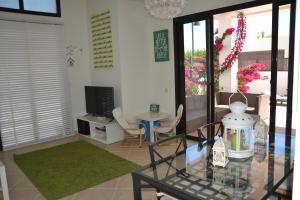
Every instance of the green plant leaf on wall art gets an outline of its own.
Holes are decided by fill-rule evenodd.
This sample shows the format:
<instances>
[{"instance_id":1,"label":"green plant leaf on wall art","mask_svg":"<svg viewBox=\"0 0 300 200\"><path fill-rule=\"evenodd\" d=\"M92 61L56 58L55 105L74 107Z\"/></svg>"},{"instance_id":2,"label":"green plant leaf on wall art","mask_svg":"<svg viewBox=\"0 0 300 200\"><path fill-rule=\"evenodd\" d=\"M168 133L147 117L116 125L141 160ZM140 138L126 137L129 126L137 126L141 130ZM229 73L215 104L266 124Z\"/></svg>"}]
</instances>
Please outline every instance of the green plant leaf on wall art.
<instances>
[{"instance_id":1,"label":"green plant leaf on wall art","mask_svg":"<svg viewBox=\"0 0 300 200\"><path fill-rule=\"evenodd\" d=\"M113 67L113 49L112 38L111 17L111 12L110 10L106 10L95 14L91 17L91 28L92 38L93 54L94 68L104 68Z\"/></svg>"}]
</instances>

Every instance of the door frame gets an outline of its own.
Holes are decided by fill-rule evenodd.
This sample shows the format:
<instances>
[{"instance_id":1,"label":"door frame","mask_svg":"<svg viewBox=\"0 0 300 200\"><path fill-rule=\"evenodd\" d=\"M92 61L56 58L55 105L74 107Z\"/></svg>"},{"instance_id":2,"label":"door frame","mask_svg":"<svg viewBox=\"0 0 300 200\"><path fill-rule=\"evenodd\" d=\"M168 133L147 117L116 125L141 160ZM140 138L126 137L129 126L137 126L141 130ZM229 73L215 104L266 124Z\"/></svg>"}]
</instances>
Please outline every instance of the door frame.
<instances>
[{"instance_id":1,"label":"door frame","mask_svg":"<svg viewBox=\"0 0 300 200\"><path fill-rule=\"evenodd\" d=\"M207 101L208 105L207 114L207 123L212 123L214 120L214 82L213 56L214 50L214 37L213 16L217 14L260 6L268 4L272 4L272 26L271 65L271 82L270 113L270 121L269 130L270 142L275 141L276 115L276 104L277 82L277 65L278 43L278 28L279 6L287 4L291 4L290 15L290 24L289 47L288 86L286 122L285 135L291 136L293 93L293 80L294 58L295 25L296 0L261 0L259 1L254 1L212 10L197 13L179 17L173 19L174 49L174 60L175 82L175 102L176 108L182 103L184 107L184 111L180 122L177 127L177 133L186 133L186 114L185 91L184 62L183 24L198 21L206 20L207 32L206 36L207 38L207 53L208 51L207 60L208 84ZM290 146L290 141L286 141L286 145ZM207 137L214 137L210 133Z\"/></svg>"},{"instance_id":2,"label":"door frame","mask_svg":"<svg viewBox=\"0 0 300 200\"><path fill-rule=\"evenodd\" d=\"M184 43L183 39L177 39L179 38L183 38L184 34L183 29L183 24L185 24L185 20L181 21L179 20L183 18L175 18L173 22L174 32L174 45L175 75L175 85L176 105L177 108L181 104L183 105L184 109L181 120L177 128L177 132L181 133L185 132L186 128L186 112L185 91L185 76L181 76L184 74L184 67L179 67L184 65ZM208 104L210 107L207 108L207 115L209 119L208 121L213 121L214 117L214 101L212 101L213 96L214 92L214 72L211 67L213 62L213 56L214 51L213 46L213 39L214 35L213 26L213 20L211 16L198 16L191 22L200 21L205 21L206 27L206 60L207 82L207 102L213 102L213 104ZM193 139L188 135L187 135L188 138Z\"/></svg>"}]
</instances>

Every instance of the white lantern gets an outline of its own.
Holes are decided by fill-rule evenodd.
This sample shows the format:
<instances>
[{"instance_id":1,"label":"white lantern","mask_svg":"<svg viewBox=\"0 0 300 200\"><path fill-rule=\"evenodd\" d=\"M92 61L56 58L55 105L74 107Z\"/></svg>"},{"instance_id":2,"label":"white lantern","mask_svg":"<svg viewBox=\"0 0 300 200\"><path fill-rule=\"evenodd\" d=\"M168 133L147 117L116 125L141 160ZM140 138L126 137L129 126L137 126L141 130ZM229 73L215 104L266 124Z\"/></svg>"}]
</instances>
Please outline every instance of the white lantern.
<instances>
[{"instance_id":1,"label":"white lantern","mask_svg":"<svg viewBox=\"0 0 300 200\"><path fill-rule=\"evenodd\" d=\"M251 171L252 165L252 158L242 162L236 161L231 161L228 166L228 177L232 177L232 179L231 186L233 190L232 196L236 197L232 199L248 199L247 196L252 190L252 187L250 183L250 179L252 170Z\"/></svg>"},{"instance_id":2,"label":"white lantern","mask_svg":"<svg viewBox=\"0 0 300 200\"><path fill-rule=\"evenodd\" d=\"M264 143L266 142L267 138L267 132L268 128L266 123L262 120L259 120L255 125L255 127L256 137L255 137L257 142L265 144Z\"/></svg>"},{"instance_id":3,"label":"white lantern","mask_svg":"<svg viewBox=\"0 0 300 200\"><path fill-rule=\"evenodd\" d=\"M266 144L265 144L258 142L256 144L255 142L254 151L254 157L257 162L260 163L264 161L266 157Z\"/></svg>"},{"instance_id":4,"label":"white lantern","mask_svg":"<svg viewBox=\"0 0 300 200\"><path fill-rule=\"evenodd\" d=\"M212 167L213 179L212 178L213 186L213 187L220 188L221 185L222 190L221 194L224 194L224 199L228 199L228 195L232 196L233 198L231 199L246 199L247 195L252 191L252 188L250 183L251 173L252 159L248 159L245 161L240 162L238 161L230 161L226 167L227 168Z\"/></svg>"},{"instance_id":5,"label":"white lantern","mask_svg":"<svg viewBox=\"0 0 300 200\"><path fill-rule=\"evenodd\" d=\"M213 151L213 165L216 166L220 166L225 167L227 165L228 161L228 154L227 150L226 145L223 139L220 137L214 144L212 149Z\"/></svg>"},{"instance_id":6,"label":"white lantern","mask_svg":"<svg viewBox=\"0 0 300 200\"><path fill-rule=\"evenodd\" d=\"M250 114L245 113L248 106L248 102L247 99L243 93L239 91L246 101L246 104L242 102L238 101L231 103L230 102L231 97L236 93L233 93L229 98L229 107L232 113L229 113L223 117L222 122L224 126L224 138L227 146L228 152L228 157L233 158L248 158L253 156L254 140L253 129L254 121Z\"/></svg>"}]
</instances>

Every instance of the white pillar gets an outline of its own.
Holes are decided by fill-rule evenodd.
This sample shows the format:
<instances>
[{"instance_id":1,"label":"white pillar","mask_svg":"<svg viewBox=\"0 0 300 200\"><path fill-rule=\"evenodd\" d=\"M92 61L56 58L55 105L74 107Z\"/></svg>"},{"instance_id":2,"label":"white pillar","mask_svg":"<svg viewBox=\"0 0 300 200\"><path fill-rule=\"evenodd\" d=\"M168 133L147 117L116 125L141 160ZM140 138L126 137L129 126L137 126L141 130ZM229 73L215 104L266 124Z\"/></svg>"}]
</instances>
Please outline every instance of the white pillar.
<instances>
[{"instance_id":1,"label":"white pillar","mask_svg":"<svg viewBox=\"0 0 300 200\"><path fill-rule=\"evenodd\" d=\"M220 75L219 86L220 84L220 91L229 92L236 92L237 88L237 77L238 65L237 60L232 67L232 68L225 71ZM234 43L235 37L234 37L236 33L234 32L231 36L227 36L223 42L224 48L220 51L219 60L220 66L224 61L225 59L229 54ZM218 31L219 29L219 35L221 36L226 29L231 27L235 28L236 24L232 22L232 17L225 14L224 15L220 15L219 18L217 18L219 26Z\"/></svg>"}]
</instances>

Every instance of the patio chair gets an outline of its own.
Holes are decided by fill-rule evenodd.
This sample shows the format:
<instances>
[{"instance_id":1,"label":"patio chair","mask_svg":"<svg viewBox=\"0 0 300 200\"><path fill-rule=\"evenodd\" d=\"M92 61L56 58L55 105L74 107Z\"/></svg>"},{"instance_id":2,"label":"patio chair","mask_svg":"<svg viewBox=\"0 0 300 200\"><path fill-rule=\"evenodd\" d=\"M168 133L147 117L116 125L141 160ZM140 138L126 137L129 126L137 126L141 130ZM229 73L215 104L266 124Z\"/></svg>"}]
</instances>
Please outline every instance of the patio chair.
<instances>
[{"instance_id":1,"label":"patio chair","mask_svg":"<svg viewBox=\"0 0 300 200\"><path fill-rule=\"evenodd\" d=\"M125 119L123 115L122 111L120 107L116 107L112 112L114 117L117 122L117 123L122 129L124 133L125 137L124 142L123 140L122 146L126 146L125 143L130 140L139 140L139 147L141 147L144 139L143 140L143 135L144 137L146 130L146 126L143 124L139 124L143 127L141 128L139 128L137 124L129 124Z\"/></svg>"},{"instance_id":2,"label":"patio chair","mask_svg":"<svg viewBox=\"0 0 300 200\"><path fill-rule=\"evenodd\" d=\"M177 114L176 118L172 121L163 123L160 124L162 125L154 129L154 136L156 142L159 138L160 140L160 136L167 136L167 137L175 135L176 128L180 121L182 116L183 110L183 106L184 105L180 104L177 110Z\"/></svg>"},{"instance_id":3,"label":"patio chair","mask_svg":"<svg viewBox=\"0 0 300 200\"><path fill-rule=\"evenodd\" d=\"M173 163L173 160L174 156L178 156L184 154L185 154L187 147L186 139L186 135L184 134L181 134L174 136L163 139L157 142L150 145L149 146L149 150L151 162L150 166L156 169L156 166L163 162L167 163L168 165L169 166L165 169L166 177L173 170L174 172L174 169L177 173L181 173L181 171L176 168L176 163ZM172 141L176 141L177 143L171 150L169 146L167 152L165 148L161 148L161 144L172 142ZM157 198L159 199L163 197L164 196L166 196L174 200L176 200L177 199L165 193L161 192L160 192L159 188L156 188L157 192Z\"/></svg>"}]
</instances>

